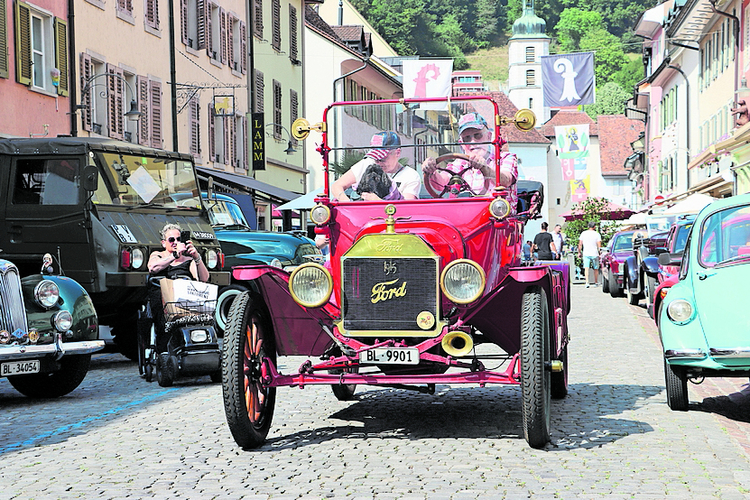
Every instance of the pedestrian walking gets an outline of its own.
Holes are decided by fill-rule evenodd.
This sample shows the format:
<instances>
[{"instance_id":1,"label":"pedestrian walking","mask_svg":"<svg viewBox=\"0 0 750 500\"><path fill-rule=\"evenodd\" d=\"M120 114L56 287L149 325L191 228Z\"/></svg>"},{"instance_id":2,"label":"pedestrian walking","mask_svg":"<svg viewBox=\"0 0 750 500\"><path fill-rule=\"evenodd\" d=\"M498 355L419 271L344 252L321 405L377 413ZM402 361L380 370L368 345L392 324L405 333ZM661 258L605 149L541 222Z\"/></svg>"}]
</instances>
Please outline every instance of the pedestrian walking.
<instances>
[{"instance_id":1,"label":"pedestrian walking","mask_svg":"<svg viewBox=\"0 0 750 500\"><path fill-rule=\"evenodd\" d=\"M553 241L555 245L556 250L555 257L554 255L555 260L560 260L562 256L563 252L564 240L564 236L561 231L562 229L560 224L556 224L553 229L552 233Z\"/></svg>"},{"instance_id":2,"label":"pedestrian walking","mask_svg":"<svg viewBox=\"0 0 750 500\"><path fill-rule=\"evenodd\" d=\"M536 235L534 240L533 247L537 252L539 260L553 260L555 252L557 251L552 236L548 231L548 223L544 221L541 225L541 232Z\"/></svg>"},{"instance_id":3,"label":"pedestrian walking","mask_svg":"<svg viewBox=\"0 0 750 500\"><path fill-rule=\"evenodd\" d=\"M594 286L598 285L599 253L601 246L601 235L595 230L596 224L593 220L588 222L588 229L582 232L579 237L578 248L578 254L583 260L584 273L586 282L586 288L590 287L590 269L594 270Z\"/></svg>"},{"instance_id":4,"label":"pedestrian walking","mask_svg":"<svg viewBox=\"0 0 750 500\"><path fill-rule=\"evenodd\" d=\"M531 261L532 253L532 242L528 239L523 246L522 248L523 254L523 262L527 263Z\"/></svg>"}]
</instances>

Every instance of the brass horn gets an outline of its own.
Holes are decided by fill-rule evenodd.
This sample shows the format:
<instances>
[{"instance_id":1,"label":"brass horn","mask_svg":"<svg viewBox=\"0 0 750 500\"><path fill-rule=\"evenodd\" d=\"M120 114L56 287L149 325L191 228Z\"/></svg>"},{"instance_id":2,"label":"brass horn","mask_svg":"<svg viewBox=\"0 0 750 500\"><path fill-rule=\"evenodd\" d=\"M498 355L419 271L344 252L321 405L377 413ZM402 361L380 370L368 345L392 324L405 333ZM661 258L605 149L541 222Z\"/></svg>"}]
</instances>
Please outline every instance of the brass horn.
<instances>
[{"instance_id":1,"label":"brass horn","mask_svg":"<svg viewBox=\"0 0 750 500\"><path fill-rule=\"evenodd\" d=\"M499 125L504 126L513 123L519 130L526 131L533 129L536 123L536 118L534 113L529 109L524 108L517 111L512 118L504 117L499 117Z\"/></svg>"},{"instance_id":2,"label":"brass horn","mask_svg":"<svg viewBox=\"0 0 750 500\"><path fill-rule=\"evenodd\" d=\"M473 348L473 341L470 335L461 331L453 331L446 334L441 341L441 345L444 351L450 356L459 357L469 354Z\"/></svg>"},{"instance_id":3,"label":"brass horn","mask_svg":"<svg viewBox=\"0 0 750 500\"><path fill-rule=\"evenodd\" d=\"M293 122L292 127L291 133L293 137L297 140L303 140L307 138L311 130L315 130L319 132L325 132L325 125L323 122L312 125L304 118L298 118Z\"/></svg>"}]
</instances>

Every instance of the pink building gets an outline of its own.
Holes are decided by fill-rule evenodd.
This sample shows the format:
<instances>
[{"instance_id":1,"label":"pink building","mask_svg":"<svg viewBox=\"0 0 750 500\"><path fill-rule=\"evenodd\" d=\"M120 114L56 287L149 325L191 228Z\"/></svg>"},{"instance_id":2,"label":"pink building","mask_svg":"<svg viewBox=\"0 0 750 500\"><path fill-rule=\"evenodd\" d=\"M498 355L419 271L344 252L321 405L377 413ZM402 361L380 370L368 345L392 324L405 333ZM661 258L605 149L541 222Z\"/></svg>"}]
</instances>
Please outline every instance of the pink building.
<instances>
[{"instance_id":1,"label":"pink building","mask_svg":"<svg viewBox=\"0 0 750 500\"><path fill-rule=\"evenodd\" d=\"M471 71L467 70L465 71L454 71L451 76L452 84L452 95L456 96L466 92L481 92L485 90L480 71Z\"/></svg>"},{"instance_id":2,"label":"pink building","mask_svg":"<svg viewBox=\"0 0 750 500\"><path fill-rule=\"evenodd\" d=\"M71 133L71 124L68 94L70 89L69 50L68 2L64 0L34 0L30 2L0 0L0 107L3 111L3 118L0 122L0 136L33 137L67 135Z\"/></svg>"}]
</instances>

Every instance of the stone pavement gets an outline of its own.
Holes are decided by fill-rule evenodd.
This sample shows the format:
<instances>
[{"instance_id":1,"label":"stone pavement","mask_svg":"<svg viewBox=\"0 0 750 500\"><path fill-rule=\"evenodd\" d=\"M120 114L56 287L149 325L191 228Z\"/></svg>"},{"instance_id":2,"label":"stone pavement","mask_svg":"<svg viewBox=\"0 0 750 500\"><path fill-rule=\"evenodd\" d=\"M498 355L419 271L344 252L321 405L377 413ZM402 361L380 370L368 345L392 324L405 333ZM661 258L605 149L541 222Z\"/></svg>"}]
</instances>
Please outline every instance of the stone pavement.
<instances>
[{"instance_id":1,"label":"stone pavement","mask_svg":"<svg viewBox=\"0 0 750 500\"><path fill-rule=\"evenodd\" d=\"M266 446L247 452L236 448L225 423L220 384L210 384L208 378L183 380L168 390L138 379L136 366L113 353L97 357L95 367L79 389L59 400L31 401L17 395L5 380L0 380L0 485L0 498L246 498L250 499L333 498L471 499L476 498L750 498L750 463L746 443L749 426L744 380L709 382L690 388L691 412L671 412L666 405L660 345L644 309L628 306L625 299L613 299L596 289L575 285L572 292L570 367L570 394L565 400L552 402L552 442L543 450L531 450L522 438L520 389L512 387L439 386L434 396L398 390L359 387L355 401L338 402L327 387L279 388L275 418ZM296 370L302 358L280 358L285 371Z\"/></svg>"}]
</instances>

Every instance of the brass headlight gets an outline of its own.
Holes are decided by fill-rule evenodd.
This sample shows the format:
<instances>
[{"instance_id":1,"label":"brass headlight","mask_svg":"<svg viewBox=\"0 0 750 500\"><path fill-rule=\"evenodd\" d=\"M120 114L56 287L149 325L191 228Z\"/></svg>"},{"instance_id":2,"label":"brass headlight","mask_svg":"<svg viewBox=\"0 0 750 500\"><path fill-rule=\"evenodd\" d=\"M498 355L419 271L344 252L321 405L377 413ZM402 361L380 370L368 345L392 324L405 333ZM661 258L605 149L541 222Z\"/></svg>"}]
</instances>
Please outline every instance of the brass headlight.
<instances>
[{"instance_id":1,"label":"brass headlight","mask_svg":"<svg viewBox=\"0 0 750 500\"><path fill-rule=\"evenodd\" d=\"M497 219L503 219L509 216L511 212L511 207L508 201L501 197L497 197L490 202L489 210L490 214Z\"/></svg>"},{"instance_id":2,"label":"brass headlight","mask_svg":"<svg viewBox=\"0 0 750 500\"><path fill-rule=\"evenodd\" d=\"M468 304L478 299L481 295L484 289L486 280L484 271L476 262L466 259L458 259L448 264L443 270L440 281L441 289L448 299L457 304Z\"/></svg>"},{"instance_id":3,"label":"brass headlight","mask_svg":"<svg viewBox=\"0 0 750 500\"><path fill-rule=\"evenodd\" d=\"M296 268L292 273L289 280L289 288L294 300L304 307L312 308L321 306L328 301L333 289L333 281L331 275L323 266L313 263L305 263Z\"/></svg>"},{"instance_id":4,"label":"brass headlight","mask_svg":"<svg viewBox=\"0 0 750 500\"><path fill-rule=\"evenodd\" d=\"M59 299L59 289L56 283L49 280L43 280L34 288L34 297L37 303L41 306L48 309L56 305Z\"/></svg>"},{"instance_id":5,"label":"brass headlight","mask_svg":"<svg viewBox=\"0 0 750 500\"><path fill-rule=\"evenodd\" d=\"M313 222L318 225L322 225L327 223L330 220L331 216L330 208L328 206L318 203L310 212L310 217Z\"/></svg>"}]
</instances>

